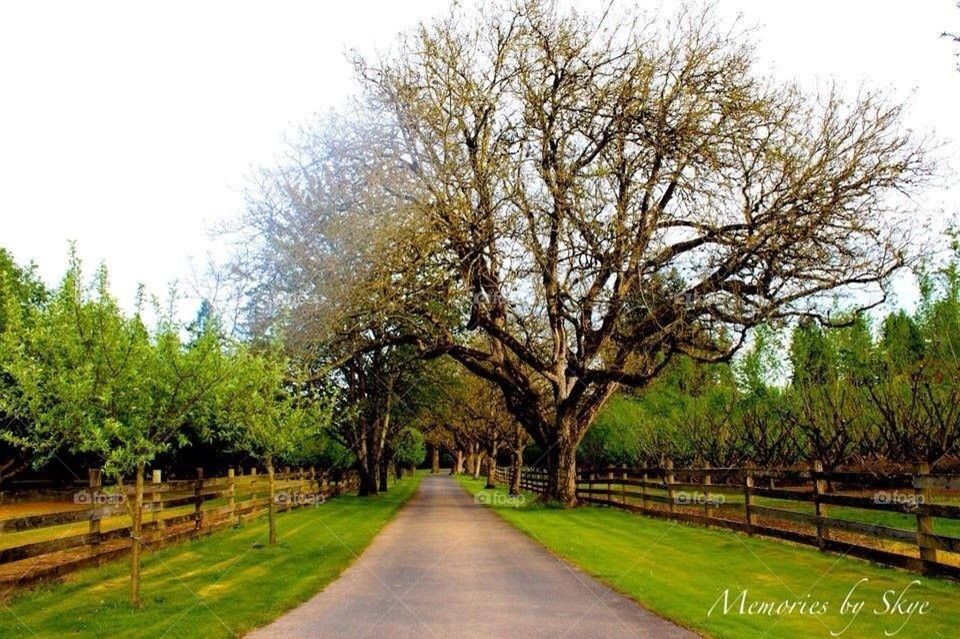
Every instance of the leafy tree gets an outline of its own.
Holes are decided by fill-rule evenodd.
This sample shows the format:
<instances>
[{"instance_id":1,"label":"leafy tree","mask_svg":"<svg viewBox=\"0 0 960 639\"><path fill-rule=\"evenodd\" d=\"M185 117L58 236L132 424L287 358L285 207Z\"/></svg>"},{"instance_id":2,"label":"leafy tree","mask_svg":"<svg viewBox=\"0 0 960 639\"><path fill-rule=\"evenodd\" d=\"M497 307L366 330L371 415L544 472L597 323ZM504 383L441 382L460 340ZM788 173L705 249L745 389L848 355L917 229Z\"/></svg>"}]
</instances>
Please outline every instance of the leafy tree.
<instances>
[{"instance_id":1,"label":"leafy tree","mask_svg":"<svg viewBox=\"0 0 960 639\"><path fill-rule=\"evenodd\" d=\"M246 347L240 347L232 356L233 373L219 395L225 422L223 426L225 438L237 448L265 465L268 475L268 515L269 545L276 545L276 511L275 468L278 461L294 459L329 426L331 403L324 396L318 396L302 385L285 379L291 368L277 348L261 353L255 353Z\"/></svg>"},{"instance_id":2,"label":"leafy tree","mask_svg":"<svg viewBox=\"0 0 960 639\"><path fill-rule=\"evenodd\" d=\"M426 460L426 449L424 436L420 431L414 428L406 427L396 437L393 445L394 453L394 458L397 463L406 465L414 469Z\"/></svg>"},{"instance_id":3,"label":"leafy tree","mask_svg":"<svg viewBox=\"0 0 960 639\"><path fill-rule=\"evenodd\" d=\"M881 330L880 342L878 346L884 366L884 372L895 375L903 373L913 368L925 355L925 344L921 329L915 320L904 311L900 310L890 314L884 319Z\"/></svg>"},{"instance_id":4,"label":"leafy tree","mask_svg":"<svg viewBox=\"0 0 960 639\"><path fill-rule=\"evenodd\" d=\"M48 292L39 278L33 265L26 268L19 267L9 253L4 249L0 249L0 334L4 333L9 321L20 327L46 300ZM30 451L16 444L30 424L22 418L14 415L4 407L4 396L8 397L17 392L15 379L5 372L0 359L0 452L0 482L5 480L27 469L31 465Z\"/></svg>"},{"instance_id":5,"label":"leafy tree","mask_svg":"<svg viewBox=\"0 0 960 639\"><path fill-rule=\"evenodd\" d=\"M39 306L46 300L48 293L45 286L36 273L36 267L32 264L25 268L18 265L7 250L0 248L0 332L5 328L7 315L11 313L20 314L31 308Z\"/></svg>"},{"instance_id":6,"label":"leafy tree","mask_svg":"<svg viewBox=\"0 0 960 639\"><path fill-rule=\"evenodd\" d=\"M601 467L606 465L623 463L632 465L642 458L638 430L646 417L637 400L628 395L618 395L612 399L598 418L596 424L585 437L579 448L580 462L589 468Z\"/></svg>"},{"instance_id":7,"label":"leafy tree","mask_svg":"<svg viewBox=\"0 0 960 639\"><path fill-rule=\"evenodd\" d=\"M836 360L834 354L830 352L830 346L823 329L818 323L812 320L802 321L795 327L790 344L790 361L792 372L792 382L796 385L814 385L826 383L832 376L832 367Z\"/></svg>"}]
</instances>

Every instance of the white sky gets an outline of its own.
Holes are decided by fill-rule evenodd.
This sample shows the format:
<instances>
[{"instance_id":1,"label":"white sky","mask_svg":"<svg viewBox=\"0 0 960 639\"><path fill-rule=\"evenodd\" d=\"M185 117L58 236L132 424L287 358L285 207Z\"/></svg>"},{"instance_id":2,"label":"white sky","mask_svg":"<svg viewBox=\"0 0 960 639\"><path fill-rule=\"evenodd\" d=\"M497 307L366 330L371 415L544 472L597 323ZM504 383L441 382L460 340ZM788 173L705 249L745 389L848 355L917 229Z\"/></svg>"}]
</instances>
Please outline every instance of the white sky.
<instances>
[{"instance_id":1,"label":"white sky","mask_svg":"<svg viewBox=\"0 0 960 639\"><path fill-rule=\"evenodd\" d=\"M344 52L352 46L364 51L388 47L395 34L443 10L447 0L352 0L348 2L51 2L22 0L0 4L0 243L22 261L35 260L46 278L54 282L65 269L67 240L75 240L89 265L104 260L111 269L116 295L129 302L139 281L159 295L176 279L190 280L191 260L199 264L216 245L207 232L217 221L236 215L242 204L240 190L251 167L269 162L280 148L282 134L315 113L340 104L353 87ZM936 130L950 159L960 157L960 78L952 45L937 35L948 29L960 30L960 13L953 0L808 0L800 3L763 0L717 0L718 10L759 26L761 64L783 77L813 83L835 78L854 88L864 81L912 98L911 127ZM960 210L960 189L955 187L929 196L930 211ZM638 3L670 8L671 1Z\"/></svg>"}]
</instances>

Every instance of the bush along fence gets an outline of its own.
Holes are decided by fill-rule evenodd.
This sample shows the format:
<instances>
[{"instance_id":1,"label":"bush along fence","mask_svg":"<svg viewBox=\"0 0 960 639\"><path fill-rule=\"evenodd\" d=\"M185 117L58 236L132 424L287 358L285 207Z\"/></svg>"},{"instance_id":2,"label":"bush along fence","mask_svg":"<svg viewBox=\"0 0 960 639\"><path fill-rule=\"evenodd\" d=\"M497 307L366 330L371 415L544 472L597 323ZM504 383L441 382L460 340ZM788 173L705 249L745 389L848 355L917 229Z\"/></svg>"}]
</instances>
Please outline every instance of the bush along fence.
<instances>
[{"instance_id":1,"label":"bush along fence","mask_svg":"<svg viewBox=\"0 0 960 639\"><path fill-rule=\"evenodd\" d=\"M7 590L125 555L130 552L134 513L134 487L128 484L121 486L103 486L100 470L91 469L87 484L70 493L61 494L59 501L19 503L20 516L0 519L0 584ZM247 475L230 468L226 476L205 478L199 467L195 479L162 482L161 471L154 470L145 485L141 513L143 546L150 551L181 541L197 538L266 515L272 502L276 512L321 504L330 498L358 488L356 473L346 473L337 479L313 469L285 470L274 475L272 500L269 478L252 468Z\"/></svg>"},{"instance_id":2,"label":"bush along fence","mask_svg":"<svg viewBox=\"0 0 960 639\"><path fill-rule=\"evenodd\" d=\"M658 468L612 467L579 471L577 494L582 503L613 507L650 516L731 529L742 533L778 538L913 571L960 579L960 475L930 474L928 464L916 464L912 473L826 472L816 463L808 470L760 468L676 468L669 462ZM521 475L521 488L536 493L544 493L548 478L544 470L525 467ZM498 480L505 483L511 478L512 468L497 468Z\"/></svg>"}]
</instances>

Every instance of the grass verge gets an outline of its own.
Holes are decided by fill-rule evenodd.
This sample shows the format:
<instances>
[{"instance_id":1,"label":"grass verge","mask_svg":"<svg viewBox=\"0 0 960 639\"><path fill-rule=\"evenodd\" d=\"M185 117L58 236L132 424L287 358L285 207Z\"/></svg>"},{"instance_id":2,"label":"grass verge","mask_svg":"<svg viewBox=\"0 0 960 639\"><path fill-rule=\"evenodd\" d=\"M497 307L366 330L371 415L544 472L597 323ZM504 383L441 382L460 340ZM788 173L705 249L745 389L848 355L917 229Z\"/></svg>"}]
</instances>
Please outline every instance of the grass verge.
<instances>
[{"instance_id":1,"label":"grass verge","mask_svg":"<svg viewBox=\"0 0 960 639\"><path fill-rule=\"evenodd\" d=\"M266 518L197 541L146 555L143 566L143 609L135 611L128 606L128 563L123 560L71 574L66 581L25 591L0 604L0 637L146 637L207 638L235 637L267 623L307 599L338 577L415 491L420 475L399 481L388 493L371 498L341 496L320 506L282 514L277 520L279 544L272 548L266 546L267 528Z\"/></svg>"},{"instance_id":2,"label":"grass verge","mask_svg":"<svg viewBox=\"0 0 960 639\"><path fill-rule=\"evenodd\" d=\"M956 637L960 621L960 585L847 558L788 543L639 516L609 508L590 507L562 509L538 503L531 496L520 505L506 498L503 490L485 491L483 479L457 478L472 494L484 493L482 501L509 522L559 556L581 567L584 571L663 616L714 638L834 637L877 638L888 636L926 639ZM791 610L776 607L783 602L800 602Z\"/></svg>"}]
</instances>

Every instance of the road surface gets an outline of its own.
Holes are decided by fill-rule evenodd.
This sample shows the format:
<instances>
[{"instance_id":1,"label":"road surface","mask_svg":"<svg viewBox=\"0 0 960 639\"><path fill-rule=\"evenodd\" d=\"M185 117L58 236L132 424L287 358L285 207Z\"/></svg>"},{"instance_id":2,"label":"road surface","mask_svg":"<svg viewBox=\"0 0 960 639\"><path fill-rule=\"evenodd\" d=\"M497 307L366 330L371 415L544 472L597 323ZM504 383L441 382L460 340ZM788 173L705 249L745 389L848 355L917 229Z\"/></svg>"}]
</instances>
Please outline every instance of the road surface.
<instances>
[{"instance_id":1,"label":"road surface","mask_svg":"<svg viewBox=\"0 0 960 639\"><path fill-rule=\"evenodd\" d=\"M595 638L652 637L659 639L686 639L698 636L649 612L557 558L475 500L448 475L425 476L417 492L343 575L315 597L268 625L247 636L254 639L339 638L436 638L583 637Z\"/></svg>"}]
</instances>

